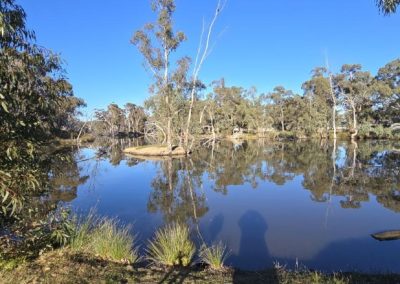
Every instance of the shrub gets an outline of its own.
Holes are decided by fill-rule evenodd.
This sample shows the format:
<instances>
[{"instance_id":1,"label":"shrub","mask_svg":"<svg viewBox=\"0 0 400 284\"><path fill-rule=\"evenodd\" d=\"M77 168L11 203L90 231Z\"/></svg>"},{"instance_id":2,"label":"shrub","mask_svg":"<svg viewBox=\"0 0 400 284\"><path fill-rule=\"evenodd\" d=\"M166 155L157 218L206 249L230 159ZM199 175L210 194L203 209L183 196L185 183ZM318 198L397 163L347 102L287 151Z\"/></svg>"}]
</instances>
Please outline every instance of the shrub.
<instances>
[{"instance_id":1,"label":"shrub","mask_svg":"<svg viewBox=\"0 0 400 284\"><path fill-rule=\"evenodd\" d=\"M393 138L392 129L390 128L385 127L382 125L378 125L365 124L361 125L358 132L358 136L361 138L365 138L384 139L389 139Z\"/></svg>"},{"instance_id":2,"label":"shrub","mask_svg":"<svg viewBox=\"0 0 400 284\"><path fill-rule=\"evenodd\" d=\"M149 241L148 250L148 259L155 263L170 266L178 265L187 266L189 265L192 259L195 252L195 247L193 243L189 237L189 230L187 226L176 223L162 228L157 231L153 240Z\"/></svg>"},{"instance_id":3,"label":"shrub","mask_svg":"<svg viewBox=\"0 0 400 284\"><path fill-rule=\"evenodd\" d=\"M210 247L204 246L200 251L200 255L199 253L200 259L201 261L206 264L213 270L223 270L224 268L224 263L228 255L225 244L219 243L215 245L213 245Z\"/></svg>"}]
</instances>

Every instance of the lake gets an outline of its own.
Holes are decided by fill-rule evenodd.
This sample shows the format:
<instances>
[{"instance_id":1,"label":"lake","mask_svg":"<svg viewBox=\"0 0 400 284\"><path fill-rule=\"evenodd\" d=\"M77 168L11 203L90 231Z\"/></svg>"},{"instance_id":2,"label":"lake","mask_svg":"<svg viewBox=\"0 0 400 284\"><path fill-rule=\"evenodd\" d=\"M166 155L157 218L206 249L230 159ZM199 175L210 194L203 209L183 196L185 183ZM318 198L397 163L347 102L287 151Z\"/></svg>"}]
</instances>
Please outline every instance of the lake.
<instances>
[{"instance_id":1,"label":"lake","mask_svg":"<svg viewBox=\"0 0 400 284\"><path fill-rule=\"evenodd\" d=\"M147 242L159 227L171 222L185 222L190 226L193 239L200 245L203 241L210 244L222 241L231 253L226 264L239 268L252 270L271 267L276 263L292 268L297 266L329 271L400 272L400 241L381 242L372 238L371 234L387 230L400 229L400 143L384 141L346 142L319 141L273 142L264 140L244 141L225 141L205 145L193 152L190 158L172 158L146 160L124 155L121 150L125 145L123 141L117 140L104 145L74 150L74 165L70 167L63 165L60 170L62 178L55 179L59 190L52 194L52 199L60 200L82 215L95 207L98 214L119 219L123 223L133 224L133 231L143 252Z\"/></svg>"}]
</instances>

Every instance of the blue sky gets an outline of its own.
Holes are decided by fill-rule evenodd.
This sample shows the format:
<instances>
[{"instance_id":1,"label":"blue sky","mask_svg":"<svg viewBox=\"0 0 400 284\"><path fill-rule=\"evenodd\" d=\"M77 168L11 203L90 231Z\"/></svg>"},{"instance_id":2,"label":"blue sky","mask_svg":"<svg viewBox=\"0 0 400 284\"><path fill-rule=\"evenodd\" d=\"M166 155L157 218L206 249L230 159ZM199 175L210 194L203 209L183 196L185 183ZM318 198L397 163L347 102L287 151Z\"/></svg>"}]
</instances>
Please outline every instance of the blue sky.
<instances>
[{"instance_id":1,"label":"blue sky","mask_svg":"<svg viewBox=\"0 0 400 284\"><path fill-rule=\"evenodd\" d=\"M201 72L200 77L205 83L224 77L228 85L247 87L255 86L260 93L270 91L277 85L282 85L297 92L301 92L301 84L309 78L311 69L325 64L325 54L328 55L331 67L335 72L343 63L360 63L374 74L379 67L400 56L400 13L387 17L380 15L372 0L227 0L227 4L216 25L213 41L214 47ZM129 101L140 105L148 96L148 88L152 77L142 68L143 58L129 41L134 31L155 18L150 8L149 0L17 0L24 8L28 15L28 26L36 32L38 43L60 54L66 62L65 66L77 96L84 98L88 105L87 112L91 112L95 108L103 108L112 102L122 105ZM175 27L185 32L188 39L178 51L177 56L195 56L201 30L202 19L210 20L218 0L176 0Z\"/></svg>"}]
</instances>

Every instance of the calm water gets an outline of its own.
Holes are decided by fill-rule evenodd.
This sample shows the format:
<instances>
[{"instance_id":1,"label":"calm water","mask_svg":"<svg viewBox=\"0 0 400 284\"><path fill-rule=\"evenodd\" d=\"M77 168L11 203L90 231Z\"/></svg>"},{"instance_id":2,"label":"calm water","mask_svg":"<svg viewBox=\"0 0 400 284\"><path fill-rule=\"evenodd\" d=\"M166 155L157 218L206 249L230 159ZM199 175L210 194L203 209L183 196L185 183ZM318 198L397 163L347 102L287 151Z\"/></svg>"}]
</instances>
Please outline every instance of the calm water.
<instances>
[{"instance_id":1,"label":"calm water","mask_svg":"<svg viewBox=\"0 0 400 284\"><path fill-rule=\"evenodd\" d=\"M142 249L157 228L168 222L181 221L190 225L194 239L198 242L202 239L209 244L223 240L231 252L227 264L244 269L258 269L270 267L276 262L292 267L297 263L311 268L329 271L359 270L369 272L400 272L400 241L379 242L373 239L369 234L392 229L400 229L400 143L367 141L356 144L338 142L335 148L332 142L306 142L274 143L260 140L240 143L225 142L201 148L189 158L170 159L146 161L123 155L121 151L121 140L105 147L79 150L76 155L78 168L64 173L75 181L75 185L53 197L63 199L77 211L84 213L94 206L101 215L119 218L123 223L132 223ZM99 160L94 157L104 154Z\"/></svg>"}]
</instances>

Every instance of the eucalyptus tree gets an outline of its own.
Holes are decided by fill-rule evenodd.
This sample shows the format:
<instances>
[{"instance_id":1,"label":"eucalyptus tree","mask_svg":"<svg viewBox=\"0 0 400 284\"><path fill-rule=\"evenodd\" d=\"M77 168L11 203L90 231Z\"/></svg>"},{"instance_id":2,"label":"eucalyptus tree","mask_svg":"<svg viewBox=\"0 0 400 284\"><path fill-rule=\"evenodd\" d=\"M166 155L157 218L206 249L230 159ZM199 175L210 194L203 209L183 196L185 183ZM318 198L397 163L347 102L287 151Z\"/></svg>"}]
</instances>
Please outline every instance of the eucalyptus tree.
<instances>
[{"instance_id":1,"label":"eucalyptus tree","mask_svg":"<svg viewBox=\"0 0 400 284\"><path fill-rule=\"evenodd\" d=\"M312 78L304 83L303 83L302 87L304 91L304 94L308 101L307 107L309 108L309 122L319 129L324 128L329 129L328 122L332 121L333 137L335 141L336 137L336 123L337 101L338 100L333 81L333 77L326 67L317 67L312 70Z\"/></svg>"},{"instance_id":2,"label":"eucalyptus tree","mask_svg":"<svg viewBox=\"0 0 400 284\"><path fill-rule=\"evenodd\" d=\"M111 126L111 135L114 136L120 132L120 130L124 128L125 119L125 115L123 109L120 108L117 104L113 103L108 106L107 111L108 115L108 119Z\"/></svg>"},{"instance_id":3,"label":"eucalyptus tree","mask_svg":"<svg viewBox=\"0 0 400 284\"><path fill-rule=\"evenodd\" d=\"M131 103L127 103L124 107L125 115L126 122L125 122L127 129L128 133L130 132L143 133L147 117L143 107L141 107Z\"/></svg>"},{"instance_id":4,"label":"eucalyptus tree","mask_svg":"<svg viewBox=\"0 0 400 284\"><path fill-rule=\"evenodd\" d=\"M287 90L282 86L278 86L274 88L274 89L268 96L271 102L276 108L278 113L279 121L281 126L281 130L285 132L285 101L294 95L292 91L291 90Z\"/></svg>"},{"instance_id":5,"label":"eucalyptus tree","mask_svg":"<svg viewBox=\"0 0 400 284\"><path fill-rule=\"evenodd\" d=\"M190 101L187 119L185 135L184 143L188 153L190 152L189 141L190 128L192 113L194 106L196 92L197 88L196 87L198 80L199 73L206 58L209 54L209 49L212 32L217 19L223 8L224 4L219 0L217 5L213 19L209 25L207 33L204 41L204 48L203 45L204 23L203 21L203 26L199 44L197 53L193 69L193 73L192 75L191 82Z\"/></svg>"},{"instance_id":6,"label":"eucalyptus tree","mask_svg":"<svg viewBox=\"0 0 400 284\"><path fill-rule=\"evenodd\" d=\"M217 107L213 116L215 117L215 122L218 132L222 132L232 134L233 129L237 127L242 128L246 127L246 123L243 118L244 118L244 114L242 105L244 104L244 97L245 89L236 86L230 87L225 86L225 80L221 78L221 80L213 82L213 90L214 94L213 98L215 101Z\"/></svg>"},{"instance_id":7,"label":"eucalyptus tree","mask_svg":"<svg viewBox=\"0 0 400 284\"><path fill-rule=\"evenodd\" d=\"M341 69L341 73L336 76L336 79L338 83L339 92L342 97L344 105L351 113L352 126L351 135L351 139L354 140L358 133L358 118L367 107L371 107L371 97L373 93L373 78L369 72L361 71L362 66L358 64L344 64Z\"/></svg>"},{"instance_id":8,"label":"eucalyptus tree","mask_svg":"<svg viewBox=\"0 0 400 284\"><path fill-rule=\"evenodd\" d=\"M400 0L376 0L376 2L381 12L382 12L386 15L391 14L396 12L397 8L400 4Z\"/></svg>"},{"instance_id":9,"label":"eucalyptus tree","mask_svg":"<svg viewBox=\"0 0 400 284\"><path fill-rule=\"evenodd\" d=\"M174 0L154 0L152 3L152 10L158 14L157 22L153 23L149 23L141 30L136 31L131 41L136 46L145 58L146 66L152 71L154 82L151 89L158 96L155 100L155 111L165 113L166 120L161 127L165 129L168 148L171 152L173 142L172 133L173 105L172 97L176 95L173 82L171 76L171 55L186 38L184 33L174 31L172 18L176 8Z\"/></svg>"},{"instance_id":10,"label":"eucalyptus tree","mask_svg":"<svg viewBox=\"0 0 400 284\"><path fill-rule=\"evenodd\" d=\"M2 0L0 4L1 25L0 50L0 151L5 154L0 157L0 195L2 214L14 213L23 207L23 202L33 191L40 192L47 188L41 184L46 178L38 168L40 158L38 154L40 149L40 143L53 137L60 128L68 129L71 118L75 116L78 107L83 106L83 101L74 97L72 87L67 79L59 57L50 51L36 45L34 32L30 31L26 26L26 14L22 7L16 4L14 0Z\"/></svg>"},{"instance_id":11,"label":"eucalyptus tree","mask_svg":"<svg viewBox=\"0 0 400 284\"><path fill-rule=\"evenodd\" d=\"M384 120L391 124L395 123L400 122L400 59L397 59L390 62L383 67L379 69L378 73L376 77L377 82L375 108L377 114L379 114L379 120Z\"/></svg>"},{"instance_id":12,"label":"eucalyptus tree","mask_svg":"<svg viewBox=\"0 0 400 284\"><path fill-rule=\"evenodd\" d=\"M145 59L146 65L153 75L154 82L150 89L154 95L148 100L147 105L158 118L154 119L151 123L163 133L165 133L168 148L171 152L174 137L178 136L182 144L182 139L187 152L190 152L189 138L191 130L193 132L192 119L195 103L198 99L198 92L204 88L202 83L198 79L201 68L210 51L209 49L212 32L215 23L219 15L223 8L223 3L219 1L212 20L205 35L205 28L204 24L197 53L192 70L192 74L188 75L192 63L190 58L186 57L177 60L175 68L171 68L171 56L186 38L184 32L175 32L173 26L173 14L176 8L175 0L152 0L152 10L157 13L158 17L156 22L147 24L143 29L136 32L132 39L132 43L137 46ZM186 122L183 122L183 117L186 117Z\"/></svg>"}]
</instances>

